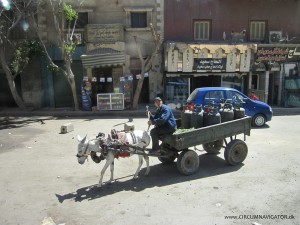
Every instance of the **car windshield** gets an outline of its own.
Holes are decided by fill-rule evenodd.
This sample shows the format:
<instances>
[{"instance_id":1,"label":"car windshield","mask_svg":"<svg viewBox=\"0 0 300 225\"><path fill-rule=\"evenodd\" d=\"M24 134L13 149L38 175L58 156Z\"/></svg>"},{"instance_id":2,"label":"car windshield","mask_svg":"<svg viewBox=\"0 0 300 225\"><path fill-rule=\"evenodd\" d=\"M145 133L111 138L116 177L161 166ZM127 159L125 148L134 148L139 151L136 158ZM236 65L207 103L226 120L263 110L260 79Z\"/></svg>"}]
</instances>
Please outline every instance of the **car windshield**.
<instances>
[{"instance_id":1,"label":"car windshield","mask_svg":"<svg viewBox=\"0 0 300 225\"><path fill-rule=\"evenodd\" d=\"M195 89L190 95L187 100L187 102L189 102L194 101L196 97L199 90L197 89Z\"/></svg>"}]
</instances>

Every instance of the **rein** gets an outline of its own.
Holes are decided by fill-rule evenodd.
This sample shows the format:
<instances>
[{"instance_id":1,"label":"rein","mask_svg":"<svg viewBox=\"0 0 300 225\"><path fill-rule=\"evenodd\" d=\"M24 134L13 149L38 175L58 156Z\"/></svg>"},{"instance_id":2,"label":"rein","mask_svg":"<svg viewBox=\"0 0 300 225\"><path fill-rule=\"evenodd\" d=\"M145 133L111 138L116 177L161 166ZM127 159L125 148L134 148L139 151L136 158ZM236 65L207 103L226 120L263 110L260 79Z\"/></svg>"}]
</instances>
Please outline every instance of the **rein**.
<instances>
[{"instance_id":1,"label":"rein","mask_svg":"<svg viewBox=\"0 0 300 225\"><path fill-rule=\"evenodd\" d=\"M77 158L84 157L82 156L89 157L87 156L91 154L90 153L88 154L86 153L88 149L89 145L90 140L89 142L88 140L88 144L87 144L83 154L79 155L78 153L76 156Z\"/></svg>"}]
</instances>

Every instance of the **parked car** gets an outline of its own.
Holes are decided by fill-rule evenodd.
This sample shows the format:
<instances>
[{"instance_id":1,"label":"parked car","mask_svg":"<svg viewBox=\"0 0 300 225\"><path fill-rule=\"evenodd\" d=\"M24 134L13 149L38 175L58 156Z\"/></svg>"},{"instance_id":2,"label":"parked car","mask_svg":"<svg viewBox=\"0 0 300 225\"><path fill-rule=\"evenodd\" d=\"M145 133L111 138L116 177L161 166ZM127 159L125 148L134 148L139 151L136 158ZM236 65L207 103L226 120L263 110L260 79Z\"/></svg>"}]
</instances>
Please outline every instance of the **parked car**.
<instances>
[{"instance_id":1,"label":"parked car","mask_svg":"<svg viewBox=\"0 0 300 225\"><path fill-rule=\"evenodd\" d=\"M242 103L242 106L245 110L245 114L252 117L252 125L258 127L262 127L266 122L271 121L273 113L271 107L267 104L263 102L253 100L236 89L223 87L207 87L203 88L196 88L190 95L187 100L187 105L190 110L193 110L195 104L200 104L204 106L211 102L216 104L220 103L220 99L231 100L234 106L238 102Z\"/></svg>"}]
</instances>

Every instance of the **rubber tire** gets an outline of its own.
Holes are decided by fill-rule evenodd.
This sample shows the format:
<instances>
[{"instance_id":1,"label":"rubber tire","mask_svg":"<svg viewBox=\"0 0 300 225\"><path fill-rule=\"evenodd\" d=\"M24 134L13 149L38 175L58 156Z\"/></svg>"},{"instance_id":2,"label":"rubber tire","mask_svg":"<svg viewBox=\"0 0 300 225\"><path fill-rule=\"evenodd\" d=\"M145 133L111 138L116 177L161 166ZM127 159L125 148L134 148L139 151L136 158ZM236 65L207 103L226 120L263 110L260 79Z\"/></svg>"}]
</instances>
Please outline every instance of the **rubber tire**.
<instances>
[{"instance_id":1,"label":"rubber tire","mask_svg":"<svg viewBox=\"0 0 300 225\"><path fill-rule=\"evenodd\" d=\"M220 150L223 146L223 141L224 143L223 139L219 140L216 140L216 141L203 144L202 145L204 150L209 154L217 154L221 151Z\"/></svg>"},{"instance_id":2,"label":"rubber tire","mask_svg":"<svg viewBox=\"0 0 300 225\"><path fill-rule=\"evenodd\" d=\"M158 157L159 161L163 164L167 165L168 164L172 164L174 162L178 155L177 152L177 150L169 145L164 143L163 142L160 146L160 149L163 151L172 152L173 150L174 154L173 154L168 157Z\"/></svg>"},{"instance_id":3,"label":"rubber tire","mask_svg":"<svg viewBox=\"0 0 300 225\"><path fill-rule=\"evenodd\" d=\"M245 142L241 140L237 139L236 139L232 141L225 147L224 156L224 157L227 163L231 165L238 165L240 164L246 159L248 151L248 148Z\"/></svg>"},{"instance_id":4,"label":"rubber tire","mask_svg":"<svg viewBox=\"0 0 300 225\"><path fill-rule=\"evenodd\" d=\"M186 175L190 175L196 173L199 167L199 157L197 153L195 151L191 150L185 150L180 153L180 154L177 161L177 168L181 174Z\"/></svg>"},{"instance_id":5,"label":"rubber tire","mask_svg":"<svg viewBox=\"0 0 300 225\"><path fill-rule=\"evenodd\" d=\"M174 163L174 162L176 158L175 156L171 156L169 157L158 157L158 159L162 164L166 165Z\"/></svg>"},{"instance_id":6,"label":"rubber tire","mask_svg":"<svg viewBox=\"0 0 300 225\"><path fill-rule=\"evenodd\" d=\"M266 119L264 115L262 114L258 114L252 117L252 126L259 127L261 127L265 125Z\"/></svg>"}]
</instances>

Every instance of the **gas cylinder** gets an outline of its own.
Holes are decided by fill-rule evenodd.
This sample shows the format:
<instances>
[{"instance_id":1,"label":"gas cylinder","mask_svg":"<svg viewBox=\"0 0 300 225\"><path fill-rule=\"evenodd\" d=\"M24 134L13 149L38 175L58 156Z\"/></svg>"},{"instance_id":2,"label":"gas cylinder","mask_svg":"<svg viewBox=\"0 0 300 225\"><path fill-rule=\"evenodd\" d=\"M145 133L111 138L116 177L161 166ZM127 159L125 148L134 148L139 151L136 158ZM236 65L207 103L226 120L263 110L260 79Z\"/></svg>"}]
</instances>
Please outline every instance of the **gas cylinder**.
<instances>
[{"instance_id":1,"label":"gas cylinder","mask_svg":"<svg viewBox=\"0 0 300 225\"><path fill-rule=\"evenodd\" d=\"M204 127L216 124L221 123L221 116L218 110L218 108L219 107L215 106L206 105L204 108L203 119L203 123Z\"/></svg>"},{"instance_id":2,"label":"gas cylinder","mask_svg":"<svg viewBox=\"0 0 300 225\"><path fill-rule=\"evenodd\" d=\"M230 121L234 119L234 112L233 107L231 103L225 103L221 109L219 110L221 117L221 122L225 122Z\"/></svg>"},{"instance_id":3,"label":"gas cylinder","mask_svg":"<svg viewBox=\"0 0 300 225\"><path fill-rule=\"evenodd\" d=\"M239 103L235 105L234 110L234 119L239 119L245 117L245 110L242 106L242 103Z\"/></svg>"},{"instance_id":4,"label":"gas cylinder","mask_svg":"<svg viewBox=\"0 0 300 225\"><path fill-rule=\"evenodd\" d=\"M191 116L191 127L194 127L195 129L203 127L203 113L202 106L201 104L199 105L195 105L195 108Z\"/></svg>"},{"instance_id":5,"label":"gas cylinder","mask_svg":"<svg viewBox=\"0 0 300 225\"><path fill-rule=\"evenodd\" d=\"M187 106L185 106L184 108L183 106L183 111L181 113L181 128L186 129L192 128L191 127L191 119L192 111L189 110Z\"/></svg>"}]
</instances>

